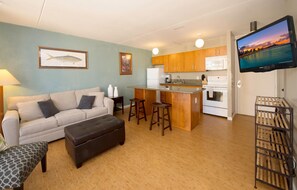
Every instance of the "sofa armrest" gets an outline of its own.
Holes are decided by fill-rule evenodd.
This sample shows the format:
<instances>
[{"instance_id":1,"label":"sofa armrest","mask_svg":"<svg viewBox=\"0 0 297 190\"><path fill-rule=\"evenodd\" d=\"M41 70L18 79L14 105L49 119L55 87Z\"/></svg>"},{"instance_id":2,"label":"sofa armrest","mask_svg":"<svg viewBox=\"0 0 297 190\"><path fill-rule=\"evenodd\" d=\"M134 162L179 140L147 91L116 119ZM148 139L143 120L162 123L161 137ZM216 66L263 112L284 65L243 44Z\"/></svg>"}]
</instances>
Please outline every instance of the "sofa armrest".
<instances>
[{"instance_id":1,"label":"sofa armrest","mask_svg":"<svg viewBox=\"0 0 297 190\"><path fill-rule=\"evenodd\" d=\"M10 110L12 111L7 111L3 119L2 124L2 128L5 140L9 146L19 145L19 131L20 127L19 122L19 115L17 111L15 110Z\"/></svg>"},{"instance_id":2,"label":"sofa armrest","mask_svg":"<svg viewBox=\"0 0 297 190\"><path fill-rule=\"evenodd\" d=\"M104 98L104 106L108 108L108 114L113 115L114 103L114 102L111 98L105 97Z\"/></svg>"}]
</instances>

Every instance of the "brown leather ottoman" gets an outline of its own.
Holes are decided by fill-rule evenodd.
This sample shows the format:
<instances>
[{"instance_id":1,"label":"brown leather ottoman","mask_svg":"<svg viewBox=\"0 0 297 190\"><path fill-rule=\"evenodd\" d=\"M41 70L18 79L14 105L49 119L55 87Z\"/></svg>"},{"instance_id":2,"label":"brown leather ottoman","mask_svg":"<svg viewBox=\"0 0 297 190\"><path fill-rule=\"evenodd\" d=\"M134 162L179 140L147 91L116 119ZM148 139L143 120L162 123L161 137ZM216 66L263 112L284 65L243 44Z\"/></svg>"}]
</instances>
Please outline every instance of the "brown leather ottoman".
<instances>
[{"instance_id":1,"label":"brown leather ottoman","mask_svg":"<svg viewBox=\"0 0 297 190\"><path fill-rule=\"evenodd\" d=\"M85 121L69 126L65 127L65 145L68 152L74 161L77 168L81 167L83 162L108 149L117 145L118 144L123 145L125 141L125 125L124 121L115 117L111 115L106 115L104 116Z\"/></svg>"}]
</instances>

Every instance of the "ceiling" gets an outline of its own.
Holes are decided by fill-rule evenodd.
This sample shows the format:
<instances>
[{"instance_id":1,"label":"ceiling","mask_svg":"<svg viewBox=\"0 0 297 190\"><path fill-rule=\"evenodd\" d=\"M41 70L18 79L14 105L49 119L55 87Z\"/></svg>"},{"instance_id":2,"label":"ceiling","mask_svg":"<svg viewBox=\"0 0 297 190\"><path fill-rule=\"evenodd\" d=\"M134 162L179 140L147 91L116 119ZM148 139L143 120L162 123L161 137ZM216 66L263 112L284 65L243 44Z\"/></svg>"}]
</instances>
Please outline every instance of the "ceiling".
<instances>
[{"instance_id":1,"label":"ceiling","mask_svg":"<svg viewBox=\"0 0 297 190\"><path fill-rule=\"evenodd\" d=\"M123 1L117 0L11 0L0 0L0 22L10 23L83 37L150 50L155 47L164 49L181 44L193 42L200 36L205 39L210 39L225 35L227 31L232 31L237 35L249 32L249 23L254 20L258 21L258 26L262 26L277 19L286 15L287 5L288 0L178 0L127 0ZM297 10L296 13L295 18L297 18Z\"/></svg>"}]
</instances>

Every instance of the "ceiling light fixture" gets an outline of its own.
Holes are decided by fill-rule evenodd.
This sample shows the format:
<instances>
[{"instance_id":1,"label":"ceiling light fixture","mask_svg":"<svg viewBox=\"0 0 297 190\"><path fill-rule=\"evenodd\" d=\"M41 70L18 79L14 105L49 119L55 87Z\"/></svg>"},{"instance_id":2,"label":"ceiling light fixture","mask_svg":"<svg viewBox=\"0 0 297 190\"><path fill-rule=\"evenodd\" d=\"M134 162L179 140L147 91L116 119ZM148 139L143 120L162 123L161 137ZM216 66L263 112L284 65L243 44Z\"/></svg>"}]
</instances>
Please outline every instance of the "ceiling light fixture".
<instances>
[{"instance_id":1,"label":"ceiling light fixture","mask_svg":"<svg viewBox=\"0 0 297 190\"><path fill-rule=\"evenodd\" d=\"M200 38L195 41L195 46L198 48L202 48L204 45L204 40Z\"/></svg>"},{"instance_id":2,"label":"ceiling light fixture","mask_svg":"<svg viewBox=\"0 0 297 190\"><path fill-rule=\"evenodd\" d=\"M159 53L159 49L157 48L153 48L152 52L155 56L156 55Z\"/></svg>"}]
</instances>

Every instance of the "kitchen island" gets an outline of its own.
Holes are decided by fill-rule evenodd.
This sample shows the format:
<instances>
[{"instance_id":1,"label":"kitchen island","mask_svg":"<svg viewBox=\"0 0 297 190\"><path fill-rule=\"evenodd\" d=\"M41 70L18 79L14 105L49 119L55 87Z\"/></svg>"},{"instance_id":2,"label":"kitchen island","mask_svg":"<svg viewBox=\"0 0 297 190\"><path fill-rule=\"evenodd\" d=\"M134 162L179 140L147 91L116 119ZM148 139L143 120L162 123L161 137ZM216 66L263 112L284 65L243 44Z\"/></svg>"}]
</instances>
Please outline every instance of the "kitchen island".
<instances>
[{"instance_id":1,"label":"kitchen island","mask_svg":"<svg viewBox=\"0 0 297 190\"><path fill-rule=\"evenodd\" d=\"M202 88L191 88L172 86L156 86L152 87L148 86L134 86L134 97L136 98L145 99L145 106L147 115L151 115L152 111L152 103L157 101L157 91L160 91L160 98L161 102L168 103L172 104L171 113L172 126L175 127L190 131L199 124L200 116L200 103L201 105L200 99Z\"/></svg>"}]
</instances>

